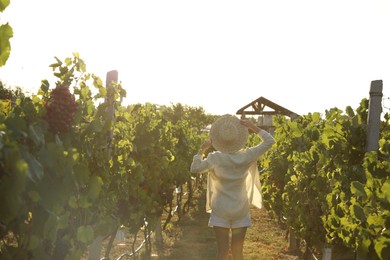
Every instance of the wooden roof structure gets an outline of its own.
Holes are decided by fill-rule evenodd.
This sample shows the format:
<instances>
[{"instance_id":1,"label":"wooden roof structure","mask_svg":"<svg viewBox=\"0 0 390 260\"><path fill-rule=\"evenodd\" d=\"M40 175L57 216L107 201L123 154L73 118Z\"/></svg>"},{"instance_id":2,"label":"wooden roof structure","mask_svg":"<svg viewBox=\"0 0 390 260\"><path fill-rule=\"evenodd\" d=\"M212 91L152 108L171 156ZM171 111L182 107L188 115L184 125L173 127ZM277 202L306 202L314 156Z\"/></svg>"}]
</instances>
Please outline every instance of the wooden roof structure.
<instances>
[{"instance_id":1,"label":"wooden roof structure","mask_svg":"<svg viewBox=\"0 0 390 260\"><path fill-rule=\"evenodd\" d=\"M238 110L236 113L242 115L242 114L251 115L282 115L289 116L290 118L298 116L299 115L295 113L269 100L263 97L259 97L259 98L246 105ZM266 110L266 107L270 108L272 110Z\"/></svg>"}]
</instances>

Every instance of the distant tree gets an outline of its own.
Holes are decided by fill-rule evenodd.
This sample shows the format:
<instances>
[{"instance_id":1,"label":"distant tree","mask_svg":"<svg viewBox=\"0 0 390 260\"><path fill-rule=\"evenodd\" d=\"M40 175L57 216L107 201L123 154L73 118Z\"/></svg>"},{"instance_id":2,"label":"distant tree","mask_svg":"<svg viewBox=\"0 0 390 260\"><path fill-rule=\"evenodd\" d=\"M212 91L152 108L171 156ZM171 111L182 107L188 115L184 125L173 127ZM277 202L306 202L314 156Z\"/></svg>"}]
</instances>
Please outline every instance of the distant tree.
<instances>
[{"instance_id":1,"label":"distant tree","mask_svg":"<svg viewBox=\"0 0 390 260\"><path fill-rule=\"evenodd\" d=\"M0 81L0 100L10 100L15 101L17 97L25 97L25 95L20 87L11 87L4 85L2 81Z\"/></svg>"}]
</instances>

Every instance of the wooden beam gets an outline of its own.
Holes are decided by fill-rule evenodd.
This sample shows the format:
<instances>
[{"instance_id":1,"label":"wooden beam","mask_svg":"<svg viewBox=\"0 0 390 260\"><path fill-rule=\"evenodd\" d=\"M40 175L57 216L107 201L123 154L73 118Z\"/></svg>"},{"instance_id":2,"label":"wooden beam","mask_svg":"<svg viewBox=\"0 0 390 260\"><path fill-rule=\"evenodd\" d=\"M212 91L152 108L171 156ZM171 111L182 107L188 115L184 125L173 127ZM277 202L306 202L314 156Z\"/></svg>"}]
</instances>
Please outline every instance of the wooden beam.
<instances>
[{"instance_id":1,"label":"wooden beam","mask_svg":"<svg viewBox=\"0 0 390 260\"><path fill-rule=\"evenodd\" d=\"M261 97L241 108L235 113L238 114L245 114L243 113L250 115L275 115L279 114L291 117L297 114L273 102L263 97ZM274 110L272 111L264 111L264 110L266 106L272 109ZM254 110L245 110L249 108L250 107Z\"/></svg>"}]
</instances>

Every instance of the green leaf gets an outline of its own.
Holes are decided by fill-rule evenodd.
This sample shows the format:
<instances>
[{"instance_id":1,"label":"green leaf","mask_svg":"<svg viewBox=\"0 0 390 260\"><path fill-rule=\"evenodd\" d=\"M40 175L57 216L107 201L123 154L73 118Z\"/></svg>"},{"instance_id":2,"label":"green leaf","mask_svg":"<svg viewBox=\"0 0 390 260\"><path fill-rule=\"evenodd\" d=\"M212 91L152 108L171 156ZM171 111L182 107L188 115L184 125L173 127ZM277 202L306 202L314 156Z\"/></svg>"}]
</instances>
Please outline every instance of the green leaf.
<instances>
[{"instance_id":1,"label":"green leaf","mask_svg":"<svg viewBox=\"0 0 390 260\"><path fill-rule=\"evenodd\" d=\"M354 117L355 114L354 111L351 106L347 106L346 109L346 113L347 113L349 117Z\"/></svg>"},{"instance_id":2,"label":"green leaf","mask_svg":"<svg viewBox=\"0 0 390 260\"><path fill-rule=\"evenodd\" d=\"M373 215L369 215L367 218L367 222L371 228L372 225L372 227L379 226L383 226L384 224L384 219L380 216L375 214Z\"/></svg>"},{"instance_id":3,"label":"green leaf","mask_svg":"<svg viewBox=\"0 0 390 260\"><path fill-rule=\"evenodd\" d=\"M356 128L361 125L360 118L360 117L356 115L356 117L355 115L352 119L352 126Z\"/></svg>"},{"instance_id":4,"label":"green leaf","mask_svg":"<svg viewBox=\"0 0 390 260\"><path fill-rule=\"evenodd\" d=\"M69 211L67 212L66 212L60 216L59 217L57 220L57 228L60 229L64 229L69 227L69 217L71 213Z\"/></svg>"},{"instance_id":5,"label":"green leaf","mask_svg":"<svg viewBox=\"0 0 390 260\"><path fill-rule=\"evenodd\" d=\"M107 89L103 87L100 87L99 89L99 93L102 97L106 97L107 93Z\"/></svg>"},{"instance_id":6,"label":"green leaf","mask_svg":"<svg viewBox=\"0 0 390 260\"><path fill-rule=\"evenodd\" d=\"M315 123L317 123L321 121L321 114L317 112L314 112L312 116L312 121Z\"/></svg>"},{"instance_id":7,"label":"green leaf","mask_svg":"<svg viewBox=\"0 0 390 260\"><path fill-rule=\"evenodd\" d=\"M23 111L27 118L28 117L35 117L37 113L37 112L33 103L31 100L25 99L22 103L22 107ZM27 100L29 101L26 101Z\"/></svg>"},{"instance_id":8,"label":"green leaf","mask_svg":"<svg viewBox=\"0 0 390 260\"><path fill-rule=\"evenodd\" d=\"M34 182L36 182L40 180L43 176L43 168L39 161L36 160L34 156L30 154L27 150L23 149L21 149L21 155L23 159L27 162L28 166L28 177Z\"/></svg>"},{"instance_id":9,"label":"green leaf","mask_svg":"<svg viewBox=\"0 0 390 260\"><path fill-rule=\"evenodd\" d=\"M88 243L92 241L94 237L94 232L91 226L89 225L85 226L82 226L77 229L77 239L83 243L87 244Z\"/></svg>"},{"instance_id":10,"label":"green leaf","mask_svg":"<svg viewBox=\"0 0 390 260\"><path fill-rule=\"evenodd\" d=\"M10 0L0 0L0 12L3 12L7 7L10 3Z\"/></svg>"},{"instance_id":11,"label":"green leaf","mask_svg":"<svg viewBox=\"0 0 390 260\"><path fill-rule=\"evenodd\" d=\"M0 67L5 65L5 64L9 57L11 50L10 38L14 37L13 36L13 31L11 26L7 23L0 26ZM0 0L3 1L5 0Z\"/></svg>"},{"instance_id":12,"label":"green leaf","mask_svg":"<svg viewBox=\"0 0 390 260\"><path fill-rule=\"evenodd\" d=\"M78 204L80 208L88 208L92 206L92 205L91 201L90 203L87 197L85 196L81 196L79 199Z\"/></svg>"},{"instance_id":13,"label":"green leaf","mask_svg":"<svg viewBox=\"0 0 390 260\"><path fill-rule=\"evenodd\" d=\"M355 204L351 206L351 211L353 216L357 219L361 221L362 223L366 221L366 217L363 209L360 205Z\"/></svg>"},{"instance_id":14,"label":"green leaf","mask_svg":"<svg viewBox=\"0 0 390 260\"><path fill-rule=\"evenodd\" d=\"M41 197L39 193L35 191L32 191L28 192L28 194L29 196L33 202L37 202L41 200Z\"/></svg>"},{"instance_id":15,"label":"green leaf","mask_svg":"<svg viewBox=\"0 0 390 260\"><path fill-rule=\"evenodd\" d=\"M78 205L77 200L75 196L71 196L68 202L68 203L71 208L78 208Z\"/></svg>"},{"instance_id":16,"label":"green leaf","mask_svg":"<svg viewBox=\"0 0 390 260\"><path fill-rule=\"evenodd\" d=\"M292 129L291 133L292 137L298 138L298 137L302 136L303 133L301 129L299 128L297 123L296 122L292 122L291 125L291 131Z\"/></svg>"},{"instance_id":17,"label":"green leaf","mask_svg":"<svg viewBox=\"0 0 390 260\"><path fill-rule=\"evenodd\" d=\"M79 185L86 185L84 184L88 181L90 173L87 165L83 163L78 163L80 164L75 165L74 170L74 175Z\"/></svg>"},{"instance_id":18,"label":"green leaf","mask_svg":"<svg viewBox=\"0 0 390 260\"><path fill-rule=\"evenodd\" d=\"M29 126L29 134L34 143L38 146L44 145L45 141L45 137L40 126L36 124L33 124Z\"/></svg>"},{"instance_id":19,"label":"green leaf","mask_svg":"<svg viewBox=\"0 0 390 260\"><path fill-rule=\"evenodd\" d=\"M70 66L72 63L72 59L70 58L66 58L65 61L66 66Z\"/></svg>"},{"instance_id":20,"label":"green leaf","mask_svg":"<svg viewBox=\"0 0 390 260\"><path fill-rule=\"evenodd\" d=\"M383 184L383 187L382 185L381 190L384 195L384 196L389 203L390 201L390 180L386 180Z\"/></svg>"},{"instance_id":21,"label":"green leaf","mask_svg":"<svg viewBox=\"0 0 390 260\"><path fill-rule=\"evenodd\" d=\"M89 182L88 192L88 196L92 199L96 199L99 195L101 191L103 184L103 182L101 178L97 176L92 176Z\"/></svg>"},{"instance_id":22,"label":"green leaf","mask_svg":"<svg viewBox=\"0 0 390 260\"><path fill-rule=\"evenodd\" d=\"M369 252L369 249L372 243L371 240L366 237L363 236L361 239L361 243L360 241L361 247L359 248L360 250L358 251L362 251L366 253Z\"/></svg>"},{"instance_id":23,"label":"green leaf","mask_svg":"<svg viewBox=\"0 0 390 260\"><path fill-rule=\"evenodd\" d=\"M75 58L80 58L80 56L78 52L74 52L71 54L73 54Z\"/></svg>"},{"instance_id":24,"label":"green leaf","mask_svg":"<svg viewBox=\"0 0 390 260\"><path fill-rule=\"evenodd\" d=\"M49 80L43 80L41 81L41 85L40 89L43 93L47 93L49 89L50 85L48 81Z\"/></svg>"},{"instance_id":25,"label":"green leaf","mask_svg":"<svg viewBox=\"0 0 390 260\"><path fill-rule=\"evenodd\" d=\"M26 129L26 124L25 120L19 117L13 117L15 118L8 117L5 122L8 128L12 130L15 133L19 135L22 135L22 131L23 133Z\"/></svg>"},{"instance_id":26,"label":"green leaf","mask_svg":"<svg viewBox=\"0 0 390 260\"><path fill-rule=\"evenodd\" d=\"M163 156L161 162L161 164L163 169L167 169L169 165L170 161L168 157L167 156Z\"/></svg>"},{"instance_id":27,"label":"green leaf","mask_svg":"<svg viewBox=\"0 0 390 260\"><path fill-rule=\"evenodd\" d=\"M55 241L57 236L58 227L58 223L59 217L52 213L50 213L48 219L45 221L43 229L44 237L50 239L50 241Z\"/></svg>"},{"instance_id":28,"label":"green leaf","mask_svg":"<svg viewBox=\"0 0 390 260\"><path fill-rule=\"evenodd\" d=\"M381 259L385 260L390 254L390 238L383 236L382 236L377 239L377 240L374 247L376 252L380 258Z\"/></svg>"},{"instance_id":29,"label":"green leaf","mask_svg":"<svg viewBox=\"0 0 390 260\"><path fill-rule=\"evenodd\" d=\"M364 198L367 198L367 195L364 189L364 185L358 181L353 181L351 184L350 188L353 195Z\"/></svg>"}]
</instances>

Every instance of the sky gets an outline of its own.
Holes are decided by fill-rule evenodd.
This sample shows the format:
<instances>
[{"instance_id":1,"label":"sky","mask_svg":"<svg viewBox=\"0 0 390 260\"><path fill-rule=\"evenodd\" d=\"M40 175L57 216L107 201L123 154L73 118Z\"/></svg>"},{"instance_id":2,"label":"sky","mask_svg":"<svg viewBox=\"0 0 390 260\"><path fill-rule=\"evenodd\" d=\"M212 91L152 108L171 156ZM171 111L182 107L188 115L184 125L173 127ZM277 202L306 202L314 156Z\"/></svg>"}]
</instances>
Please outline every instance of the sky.
<instances>
[{"instance_id":1,"label":"sky","mask_svg":"<svg viewBox=\"0 0 390 260\"><path fill-rule=\"evenodd\" d=\"M118 70L119 80L128 92L124 104L143 103L147 102L163 105L180 104L202 108L209 114L235 114L237 110L262 96L300 115L316 112L324 113L328 109L336 107L344 111L347 105L355 109L363 98L369 98L370 85L373 80L383 80L383 112L390 112L390 0L276 0L230 1L145 0L139 1L103 0L11 0L10 4L0 16L0 24L9 23L13 28L14 36L11 40L11 54L5 66L0 67L0 80L7 85L20 87L35 94L42 79L49 79L53 88L55 80L49 67L57 57L63 60L74 52L78 52L87 65L87 71L101 77L104 83L107 71Z\"/></svg>"}]
</instances>

